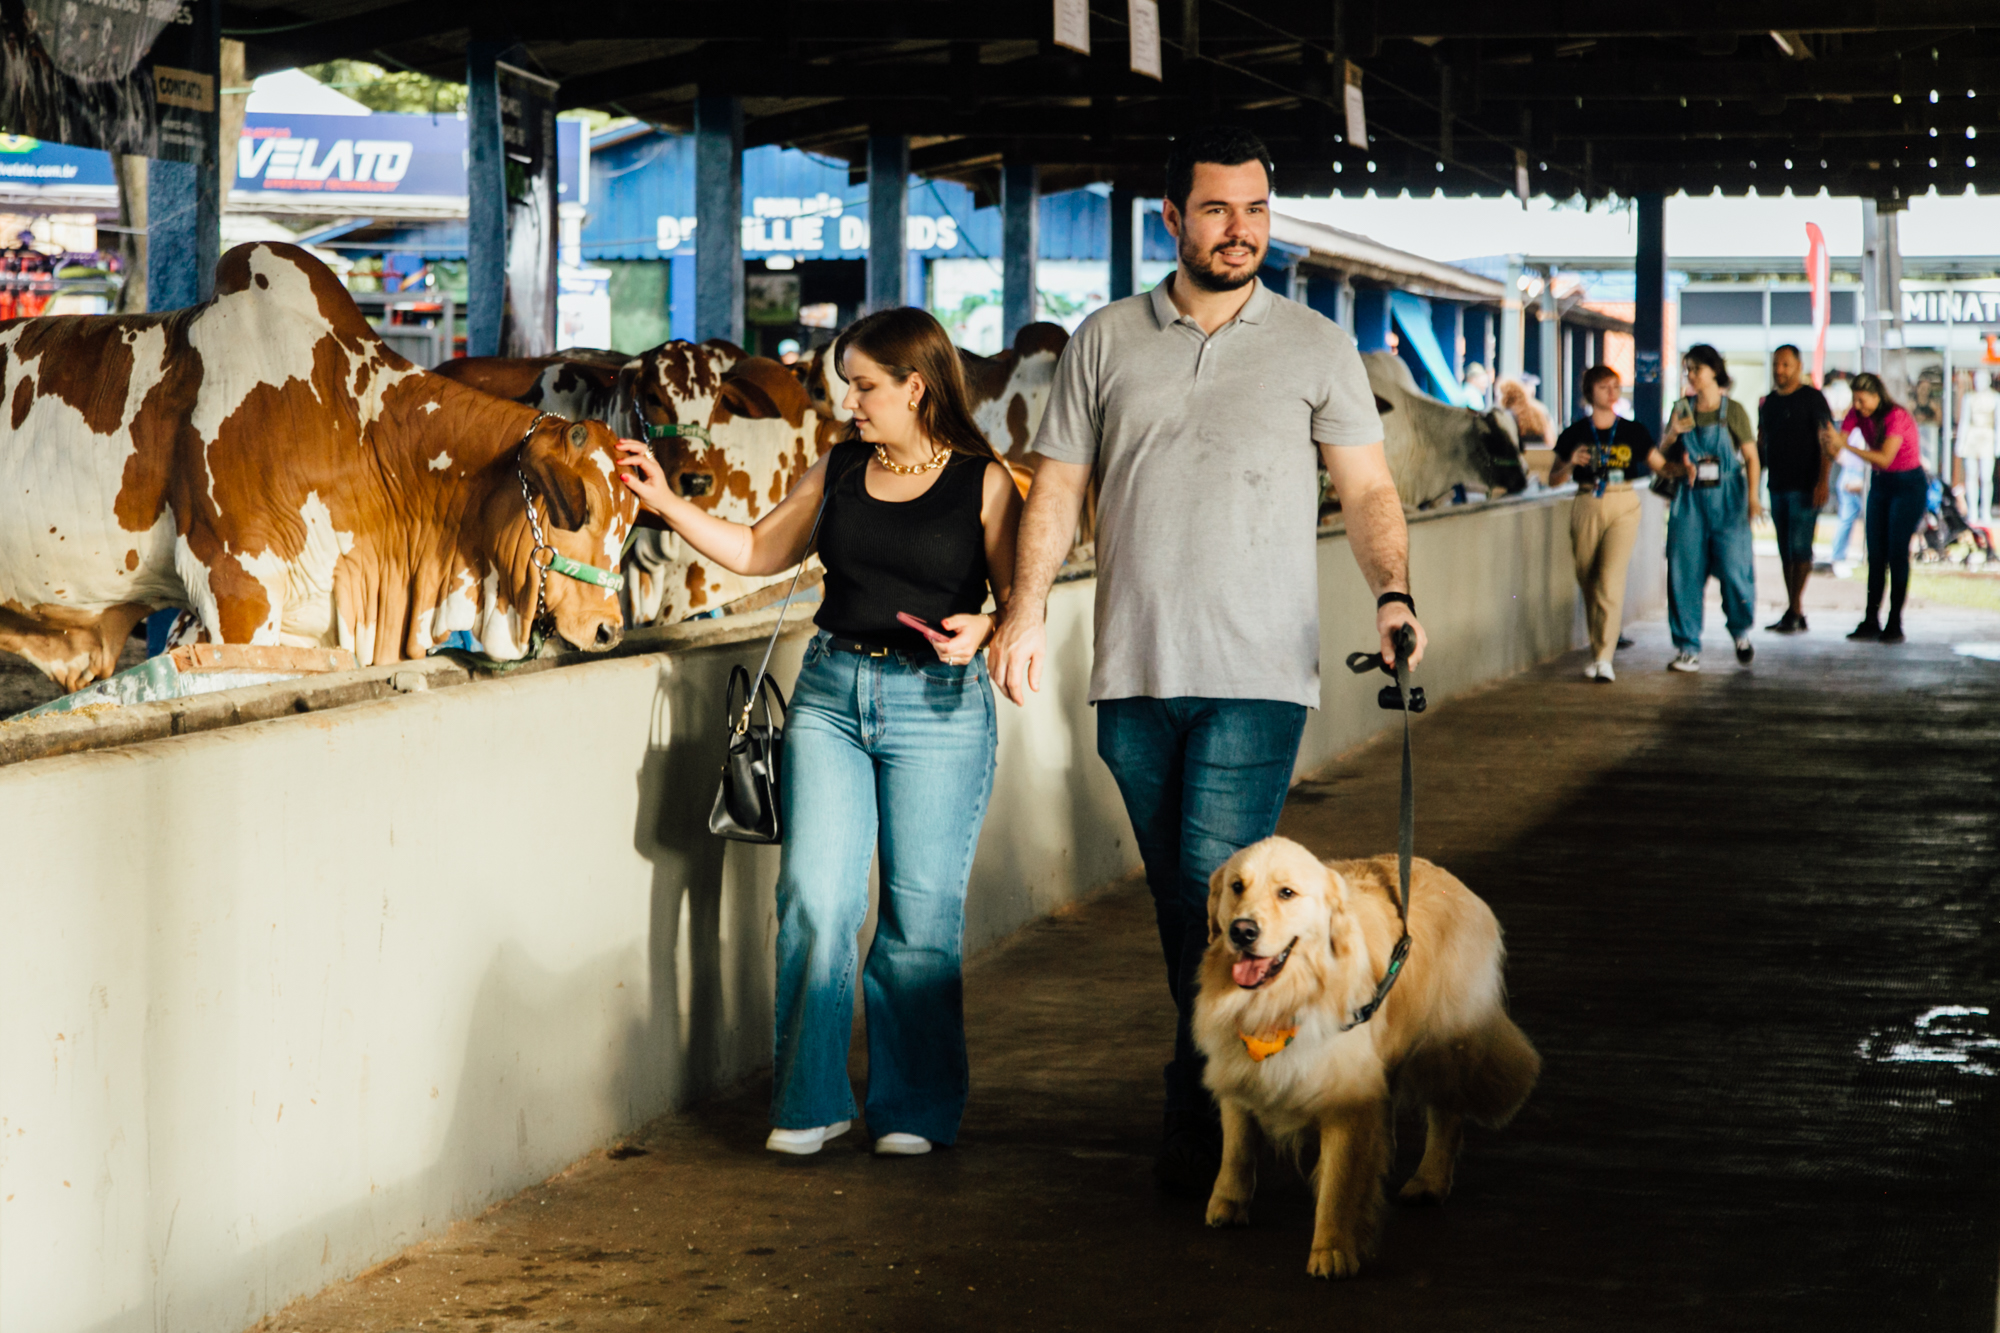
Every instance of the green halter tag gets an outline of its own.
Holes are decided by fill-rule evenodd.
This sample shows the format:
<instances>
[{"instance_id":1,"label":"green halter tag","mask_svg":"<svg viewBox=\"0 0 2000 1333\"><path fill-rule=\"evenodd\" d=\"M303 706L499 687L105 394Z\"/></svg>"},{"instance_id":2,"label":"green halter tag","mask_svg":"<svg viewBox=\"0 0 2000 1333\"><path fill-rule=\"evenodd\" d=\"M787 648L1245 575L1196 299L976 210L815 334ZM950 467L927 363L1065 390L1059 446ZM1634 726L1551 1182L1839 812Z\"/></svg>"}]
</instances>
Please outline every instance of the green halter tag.
<instances>
[{"instance_id":1,"label":"green halter tag","mask_svg":"<svg viewBox=\"0 0 2000 1333\"><path fill-rule=\"evenodd\" d=\"M614 593L622 590L624 583L623 574L604 570L578 562L552 550L546 567L548 571L604 588Z\"/></svg>"},{"instance_id":2,"label":"green halter tag","mask_svg":"<svg viewBox=\"0 0 2000 1333\"><path fill-rule=\"evenodd\" d=\"M700 425L671 423L661 424L646 423L643 428L645 438L649 441L674 438L689 438L712 444L712 439L706 427Z\"/></svg>"}]
</instances>

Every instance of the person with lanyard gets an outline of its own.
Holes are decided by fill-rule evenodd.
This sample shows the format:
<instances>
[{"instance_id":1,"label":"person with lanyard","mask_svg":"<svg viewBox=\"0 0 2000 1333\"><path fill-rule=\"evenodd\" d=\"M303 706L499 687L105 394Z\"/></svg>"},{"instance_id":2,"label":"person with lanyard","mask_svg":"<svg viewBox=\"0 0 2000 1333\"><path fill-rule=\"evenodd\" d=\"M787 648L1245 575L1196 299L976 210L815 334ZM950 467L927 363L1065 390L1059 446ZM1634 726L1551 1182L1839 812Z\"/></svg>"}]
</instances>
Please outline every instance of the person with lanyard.
<instances>
[{"instance_id":1,"label":"person with lanyard","mask_svg":"<svg viewBox=\"0 0 2000 1333\"><path fill-rule=\"evenodd\" d=\"M1905 639L1901 618L1909 580L1911 542L1927 508L1928 479L1921 460L1918 426L1908 411L1891 400L1879 376L1869 371L1854 376L1852 405L1838 428L1829 426L1822 432L1822 445L1829 457L1850 451L1873 469L1864 518L1868 560L1868 592L1865 618L1847 638L1900 645ZM1886 575L1891 603L1886 623L1879 620ZM1863 443L1857 445L1848 435L1857 430Z\"/></svg>"},{"instance_id":2,"label":"person with lanyard","mask_svg":"<svg viewBox=\"0 0 2000 1333\"><path fill-rule=\"evenodd\" d=\"M967 884L995 773L997 721L990 681L978 655L995 622L983 604L1008 605L1020 500L1011 475L973 419L959 355L942 326L926 311L905 307L869 313L841 334L832 353L846 383L851 430L752 526L727 522L675 491L644 443L621 441L624 484L700 555L736 573L767 576L788 569L816 549L825 568L825 593L790 701L781 774L784 835L776 888L774 1060L769 1151L809 1156L849 1130L856 1110L848 1074L859 934L868 913L870 862L880 864L879 918L860 978L868 1023L867 1122L877 1156L915 1156L954 1143L969 1090L961 965Z\"/></svg>"},{"instance_id":3,"label":"person with lanyard","mask_svg":"<svg viewBox=\"0 0 2000 1333\"><path fill-rule=\"evenodd\" d=\"M1709 344L1695 344L1683 356L1686 395L1677 402L1662 441L1663 473L1682 481L1670 508L1667 546L1670 631L1677 653L1668 669L1690 673L1699 671L1706 587L1711 576L1720 582L1726 623L1740 664L1750 664L1755 651L1747 635L1754 622L1755 582L1750 522L1762 512L1759 496L1759 465L1754 428L1744 407L1725 393L1731 381L1721 354Z\"/></svg>"},{"instance_id":4,"label":"person with lanyard","mask_svg":"<svg viewBox=\"0 0 2000 1333\"><path fill-rule=\"evenodd\" d=\"M1821 432L1832 420L1826 400L1818 389L1804 382L1801 354L1795 345L1779 346L1772 355L1773 390L1759 406L1757 449L1759 459L1768 470L1771 508L1788 599L1787 611L1767 630L1785 635L1809 629L1801 599L1813 566L1813 543L1818 516L1829 498L1829 461L1821 446Z\"/></svg>"},{"instance_id":5,"label":"person with lanyard","mask_svg":"<svg viewBox=\"0 0 2000 1333\"><path fill-rule=\"evenodd\" d=\"M1581 388L1591 410L1558 436L1549 482L1552 488L1574 478L1578 488L1571 512L1571 540L1577 580L1584 600L1592 657L1584 670L1584 678L1606 684L1615 680L1612 658L1619 641L1627 572L1640 527L1641 505L1632 483L1647 477L1658 457L1653 440L1642 425L1614 413L1623 389L1617 371L1601 364L1584 372Z\"/></svg>"},{"instance_id":6,"label":"person with lanyard","mask_svg":"<svg viewBox=\"0 0 2000 1333\"><path fill-rule=\"evenodd\" d=\"M992 650L995 684L1019 705L1039 686L1048 651L1045 621L1049 590L1068 552L1091 477L1099 476L1094 657L1087 698L1096 706L1096 745L1123 796L1151 893L1177 1022L1155 1178L1168 1191L1205 1199L1220 1166L1220 1115L1202 1080L1205 1063L1189 1028L1208 932L1208 877L1237 851L1276 832L1309 710L1320 705L1318 466L1323 464L1341 501L1351 551L1376 605L1365 632L1394 660L1398 630L1415 636L1409 665L1421 662L1426 644L1409 583L1407 530L1366 370L1351 335L1326 317L1265 287L1256 276L1270 250L1272 163L1264 145L1246 130L1214 126L1178 136L1166 164L1162 223L1176 240L1177 268L1155 288L1093 311L1063 351L1032 449L1040 458L1022 520L1013 590ZM1119 1040L1141 1041L1129 1024Z\"/></svg>"}]
</instances>

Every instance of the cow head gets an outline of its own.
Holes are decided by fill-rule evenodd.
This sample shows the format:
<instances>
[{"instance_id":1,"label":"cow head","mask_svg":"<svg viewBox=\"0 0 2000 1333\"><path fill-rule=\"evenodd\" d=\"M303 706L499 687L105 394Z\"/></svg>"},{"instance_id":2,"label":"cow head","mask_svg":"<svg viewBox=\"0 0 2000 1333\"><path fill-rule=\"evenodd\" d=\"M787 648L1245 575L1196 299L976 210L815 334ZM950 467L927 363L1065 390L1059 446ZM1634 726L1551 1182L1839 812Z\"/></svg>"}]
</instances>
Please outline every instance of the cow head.
<instances>
[{"instance_id":1,"label":"cow head","mask_svg":"<svg viewBox=\"0 0 2000 1333\"><path fill-rule=\"evenodd\" d=\"M1527 474L1519 428L1514 415L1504 408L1495 408L1479 414L1483 430L1483 441L1490 466L1486 479L1494 486L1496 492L1517 492L1527 489Z\"/></svg>"},{"instance_id":2,"label":"cow head","mask_svg":"<svg viewBox=\"0 0 2000 1333\"><path fill-rule=\"evenodd\" d=\"M616 590L555 571L540 572L550 557L538 551L522 483L533 500L544 543L557 555L606 573L615 572L635 516L635 502L628 490L614 481L617 438L605 424L544 417L517 451L503 456L480 528L491 544L486 553L498 595L489 598L479 636L490 654L503 660L524 655L535 613L537 584L541 583L543 604L560 638L585 651L602 651L616 645L622 634L622 616Z\"/></svg>"},{"instance_id":3,"label":"cow head","mask_svg":"<svg viewBox=\"0 0 2000 1333\"><path fill-rule=\"evenodd\" d=\"M834 344L829 343L814 349L810 356L798 363L794 370L799 374L813 408L823 419L844 422L850 417L843 405L847 391L847 385L833 357Z\"/></svg>"}]
</instances>

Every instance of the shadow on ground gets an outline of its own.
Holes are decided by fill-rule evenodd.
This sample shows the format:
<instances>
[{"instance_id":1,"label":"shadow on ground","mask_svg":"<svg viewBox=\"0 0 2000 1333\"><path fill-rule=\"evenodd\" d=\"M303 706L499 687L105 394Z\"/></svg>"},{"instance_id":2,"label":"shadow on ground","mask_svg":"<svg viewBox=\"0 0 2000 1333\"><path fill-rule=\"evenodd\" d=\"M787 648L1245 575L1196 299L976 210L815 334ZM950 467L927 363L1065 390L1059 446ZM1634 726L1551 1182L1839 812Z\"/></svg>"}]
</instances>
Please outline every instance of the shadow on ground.
<instances>
[{"instance_id":1,"label":"shadow on ground","mask_svg":"<svg viewBox=\"0 0 2000 1333\"><path fill-rule=\"evenodd\" d=\"M1815 632L1790 640L1759 633L1757 663L1738 670L1713 622L1707 672L1670 676L1662 627L1639 626L1615 687L1582 682L1575 654L1437 710L1418 724L1420 847L1492 901L1508 932L1515 1014L1547 1058L1543 1083L1512 1128L1473 1136L1456 1195L1443 1210L1390 1212L1378 1262L1360 1280L1332 1286L1305 1277L1311 1202L1295 1171L1268 1162L1252 1228L1209 1233L1196 1204L1159 1197L1148 1179L1170 1023L1149 904L1132 884L1030 927L973 968L967 1001L976 1088L959 1147L920 1159L872 1160L861 1127L813 1160L766 1155L762 1083L665 1120L440 1239L268 1321L272 1330L628 1328L1142 1329L1765 1330L1992 1329L2000 1242L1993 1119L2000 1038L1991 1022L2000 768L2000 664L1955 652L1956 643L2000 641L2000 617L1934 607L1900 650L1844 642L1853 588L1834 584L1815 597ZM1398 751L1381 743L1339 761L1293 793L1284 830L1332 856L1392 847ZM1406 1126L1398 1176L1412 1167L1418 1136Z\"/></svg>"}]
</instances>

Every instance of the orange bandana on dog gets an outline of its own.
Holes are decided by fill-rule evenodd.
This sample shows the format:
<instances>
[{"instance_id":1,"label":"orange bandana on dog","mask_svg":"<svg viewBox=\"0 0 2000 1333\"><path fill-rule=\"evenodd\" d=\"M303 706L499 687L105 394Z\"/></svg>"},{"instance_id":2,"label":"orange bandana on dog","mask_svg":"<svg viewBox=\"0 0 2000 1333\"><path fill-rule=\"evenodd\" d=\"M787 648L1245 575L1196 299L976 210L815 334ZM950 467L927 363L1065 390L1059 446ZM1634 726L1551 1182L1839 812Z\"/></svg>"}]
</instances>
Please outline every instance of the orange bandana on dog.
<instances>
[{"instance_id":1,"label":"orange bandana on dog","mask_svg":"<svg viewBox=\"0 0 2000 1333\"><path fill-rule=\"evenodd\" d=\"M1287 1048L1295 1038L1298 1030L1296 1026L1273 1029L1269 1035L1238 1032L1239 1038L1244 1044L1251 1061L1259 1063Z\"/></svg>"}]
</instances>

